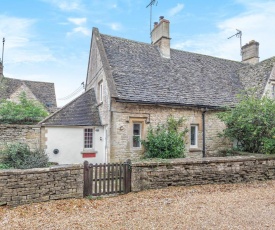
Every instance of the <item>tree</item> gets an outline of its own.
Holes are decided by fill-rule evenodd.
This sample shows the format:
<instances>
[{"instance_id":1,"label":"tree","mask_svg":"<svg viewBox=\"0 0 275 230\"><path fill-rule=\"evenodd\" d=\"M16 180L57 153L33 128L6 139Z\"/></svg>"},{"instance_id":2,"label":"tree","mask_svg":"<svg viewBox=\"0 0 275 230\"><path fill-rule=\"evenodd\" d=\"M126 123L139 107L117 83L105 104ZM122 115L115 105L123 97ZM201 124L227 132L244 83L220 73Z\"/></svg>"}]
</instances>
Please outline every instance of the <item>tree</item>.
<instances>
[{"instance_id":1,"label":"tree","mask_svg":"<svg viewBox=\"0 0 275 230\"><path fill-rule=\"evenodd\" d=\"M0 104L0 123L13 124L32 124L38 122L48 115L48 113L42 105L34 101L26 99L26 93L22 93L19 99L19 103L17 103L5 100Z\"/></svg>"},{"instance_id":2,"label":"tree","mask_svg":"<svg viewBox=\"0 0 275 230\"><path fill-rule=\"evenodd\" d=\"M257 97L255 92L249 91L251 92L244 93L239 96L240 102L234 108L230 108L224 112L219 113L218 116L227 126L222 135L229 138L232 141L237 140L237 145L240 150L249 152L258 153L264 153L268 154L275 153L275 101L265 96L261 98Z\"/></svg>"},{"instance_id":3,"label":"tree","mask_svg":"<svg viewBox=\"0 0 275 230\"><path fill-rule=\"evenodd\" d=\"M182 131L179 131L179 128L184 124L184 120L185 119L181 118L177 121L173 116L169 116L166 123L161 125L159 124L155 129L150 127L147 134L147 140L142 140L142 144L144 145L145 149L145 158L161 158L165 159L172 158L178 158L185 157L184 153L185 149L184 137L188 130L186 128Z\"/></svg>"}]
</instances>

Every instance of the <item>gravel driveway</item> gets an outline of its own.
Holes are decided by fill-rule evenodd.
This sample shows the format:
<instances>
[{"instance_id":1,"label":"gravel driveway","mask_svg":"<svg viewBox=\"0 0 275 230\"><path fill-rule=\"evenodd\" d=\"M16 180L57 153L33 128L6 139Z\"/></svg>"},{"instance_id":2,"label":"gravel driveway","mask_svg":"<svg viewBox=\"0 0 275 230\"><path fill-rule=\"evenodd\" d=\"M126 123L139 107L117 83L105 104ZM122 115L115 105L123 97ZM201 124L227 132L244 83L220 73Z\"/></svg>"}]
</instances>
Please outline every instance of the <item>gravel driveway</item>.
<instances>
[{"instance_id":1,"label":"gravel driveway","mask_svg":"<svg viewBox=\"0 0 275 230\"><path fill-rule=\"evenodd\" d=\"M170 187L165 189L155 190L151 190L113 197L98 199L73 199L25 205L14 208L4 207L0 207L0 229L41 229L118 229L231 229L275 229L275 181L267 181L245 184L209 185L185 187Z\"/></svg>"}]
</instances>

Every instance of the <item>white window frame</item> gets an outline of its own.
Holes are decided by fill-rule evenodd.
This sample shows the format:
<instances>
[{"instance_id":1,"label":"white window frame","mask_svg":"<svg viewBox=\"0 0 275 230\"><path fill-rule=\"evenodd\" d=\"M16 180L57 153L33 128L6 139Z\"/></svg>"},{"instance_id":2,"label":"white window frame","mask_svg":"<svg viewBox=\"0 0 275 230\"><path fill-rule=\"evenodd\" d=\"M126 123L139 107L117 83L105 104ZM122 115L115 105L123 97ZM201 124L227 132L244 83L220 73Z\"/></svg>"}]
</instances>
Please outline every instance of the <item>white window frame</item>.
<instances>
[{"instance_id":1,"label":"white window frame","mask_svg":"<svg viewBox=\"0 0 275 230\"><path fill-rule=\"evenodd\" d=\"M84 141L83 145L84 149L93 149L94 143L94 129L92 128L85 128L83 131L83 141ZM86 137L86 133L88 134ZM89 135L90 134L92 135Z\"/></svg>"},{"instance_id":2,"label":"white window frame","mask_svg":"<svg viewBox=\"0 0 275 230\"><path fill-rule=\"evenodd\" d=\"M132 138L132 148L136 149L140 149L142 147L141 144L142 130L143 126L142 128L142 123L140 122L133 122L132 125L132 136L131 134ZM139 125L140 128L139 129L140 132L139 135L135 135L134 132L134 127L135 125ZM134 146L134 139L135 137L139 137L139 146Z\"/></svg>"},{"instance_id":3,"label":"white window frame","mask_svg":"<svg viewBox=\"0 0 275 230\"><path fill-rule=\"evenodd\" d=\"M103 101L103 81L100 81L99 84L99 103L102 103Z\"/></svg>"},{"instance_id":4,"label":"white window frame","mask_svg":"<svg viewBox=\"0 0 275 230\"><path fill-rule=\"evenodd\" d=\"M191 124L190 129L190 148L198 148L198 125L196 124ZM192 144L192 127L196 128L194 129L195 131L195 144Z\"/></svg>"}]
</instances>

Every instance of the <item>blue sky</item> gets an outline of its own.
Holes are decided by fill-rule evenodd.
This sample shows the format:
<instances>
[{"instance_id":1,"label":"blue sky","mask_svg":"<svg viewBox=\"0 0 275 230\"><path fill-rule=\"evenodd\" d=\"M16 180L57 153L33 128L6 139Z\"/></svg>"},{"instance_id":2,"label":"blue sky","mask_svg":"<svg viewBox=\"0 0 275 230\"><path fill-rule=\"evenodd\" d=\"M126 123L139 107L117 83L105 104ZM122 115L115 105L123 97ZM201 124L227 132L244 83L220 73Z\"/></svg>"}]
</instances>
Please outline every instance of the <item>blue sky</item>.
<instances>
[{"instance_id":1,"label":"blue sky","mask_svg":"<svg viewBox=\"0 0 275 230\"><path fill-rule=\"evenodd\" d=\"M1 0L0 21L0 38L5 37L4 74L7 77L30 80L54 82L59 106L66 104L72 99L60 100L76 90L86 78L92 27L97 27L101 33L117 36L139 41L150 43L149 29L150 25L150 12L147 6L151 0L23 0ZM158 21L159 16L163 16L170 21L171 46L178 49L240 61L240 51L239 38L226 39L236 33L236 29L242 30L243 35L242 40L244 44L253 39L260 42L260 61L275 55L275 0L269 0L195 0L158 0L157 6L153 6L153 13L152 22Z\"/></svg>"}]
</instances>

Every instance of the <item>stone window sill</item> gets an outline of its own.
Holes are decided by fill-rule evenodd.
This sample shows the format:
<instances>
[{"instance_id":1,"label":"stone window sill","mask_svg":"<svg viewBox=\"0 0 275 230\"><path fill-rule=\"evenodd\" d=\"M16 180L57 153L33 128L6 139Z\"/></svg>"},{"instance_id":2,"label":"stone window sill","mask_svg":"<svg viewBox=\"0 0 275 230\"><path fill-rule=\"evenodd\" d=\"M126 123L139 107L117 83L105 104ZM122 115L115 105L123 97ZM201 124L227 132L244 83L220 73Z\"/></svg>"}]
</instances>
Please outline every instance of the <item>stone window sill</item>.
<instances>
[{"instance_id":1,"label":"stone window sill","mask_svg":"<svg viewBox=\"0 0 275 230\"><path fill-rule=\"evenodd\" d=\"M189 152L201 152L203 150L199 148L191 148L190 147Z\"/></svg>"}]
</instances>

